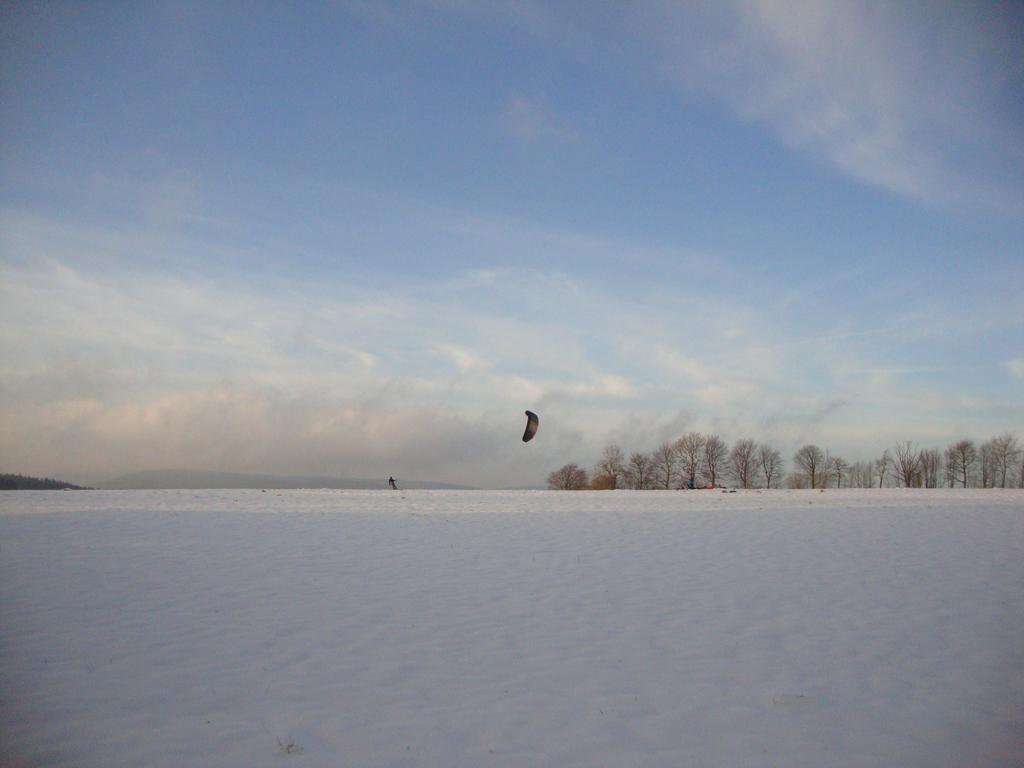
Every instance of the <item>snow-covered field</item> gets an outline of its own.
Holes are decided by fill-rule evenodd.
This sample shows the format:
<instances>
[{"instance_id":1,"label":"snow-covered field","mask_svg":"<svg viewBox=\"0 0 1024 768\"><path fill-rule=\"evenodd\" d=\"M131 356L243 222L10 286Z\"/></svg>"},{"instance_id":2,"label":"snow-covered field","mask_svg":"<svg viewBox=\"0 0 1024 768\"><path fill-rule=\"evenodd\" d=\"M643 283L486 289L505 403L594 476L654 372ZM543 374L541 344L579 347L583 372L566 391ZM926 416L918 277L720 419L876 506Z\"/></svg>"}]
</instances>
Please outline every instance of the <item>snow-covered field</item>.
<instances>
[{"instance_id":1,"label":"snow-covered field","mask_svg":"<svg viewBox=\"0 0 1024 768\"><path fill-rule=\"evenodd\" d=\"M1024 766L1024 491L873 491L564 493L530 492L243 491L9 492L0 494L0 760L3 766L281 766L600 766L732 767L768 766Z\"/></svg>"}]
</instances>

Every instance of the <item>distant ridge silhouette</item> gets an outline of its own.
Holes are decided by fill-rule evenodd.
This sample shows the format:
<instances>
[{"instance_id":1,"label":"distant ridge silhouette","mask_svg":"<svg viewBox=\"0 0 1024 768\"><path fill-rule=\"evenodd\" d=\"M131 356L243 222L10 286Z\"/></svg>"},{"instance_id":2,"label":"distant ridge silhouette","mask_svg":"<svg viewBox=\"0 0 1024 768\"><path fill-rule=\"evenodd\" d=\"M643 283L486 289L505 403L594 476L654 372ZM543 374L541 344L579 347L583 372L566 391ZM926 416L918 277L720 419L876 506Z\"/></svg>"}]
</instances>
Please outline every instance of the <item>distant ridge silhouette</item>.
<instances>
[{"instance_id":1,"label":"distant ridge silhouette","mask_svg":"<svg viewBox=\"0 0 1024 768\"><path fill-rule=\"evenodd\" d=\"M40 478L16 474L0 473L0 490L88 490L88 488L71 483L50 478Z\"/></svg>"},{"instance_id":2,"label":"distant ridge silhouette","mask_svg":"<svg viewBox=\"0 0 1024 768\"><path fill-rule=\"evenodd\" d=\"M334 489L387 489L387 474L380 479L254 474L193 470L160 469L129 473L109 480L94 483L95 488L110 490L204 489L246 489L250 488L269 489L329 488ZM429 489L472 490L472 487L438 482L401 479L403 489Z\"/></svg>"}]
</instances>

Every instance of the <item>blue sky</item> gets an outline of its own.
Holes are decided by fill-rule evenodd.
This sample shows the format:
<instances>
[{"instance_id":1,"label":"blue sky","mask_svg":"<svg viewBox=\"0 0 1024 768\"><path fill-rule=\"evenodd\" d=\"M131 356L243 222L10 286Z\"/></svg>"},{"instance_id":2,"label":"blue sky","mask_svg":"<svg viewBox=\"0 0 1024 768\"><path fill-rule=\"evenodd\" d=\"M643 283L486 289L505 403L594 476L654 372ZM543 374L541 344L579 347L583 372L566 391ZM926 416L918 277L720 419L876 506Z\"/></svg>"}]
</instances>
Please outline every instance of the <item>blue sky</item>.
<instances>
[{"instance_id":1,"label":"blue sky","mask_svg":"<svg viewBox=\"0 0 1024 768\"><path fill-rule=\"evenodd\" d=\"M875 456L901 439L929 446L1024 429L1024 17L1013 4L804 2L560 4L424 0L404 3L5 3L0 10L0 462L6 470L96 481L125 471L168 467L445 480L491 487L536 484L562 462L592 463L608 443L644 452L691 429L774 442L785 455L811 441L853 460ZM525 407L541 413L541 434L526 447L519 440Z\"/></svg>"}]
</instances>

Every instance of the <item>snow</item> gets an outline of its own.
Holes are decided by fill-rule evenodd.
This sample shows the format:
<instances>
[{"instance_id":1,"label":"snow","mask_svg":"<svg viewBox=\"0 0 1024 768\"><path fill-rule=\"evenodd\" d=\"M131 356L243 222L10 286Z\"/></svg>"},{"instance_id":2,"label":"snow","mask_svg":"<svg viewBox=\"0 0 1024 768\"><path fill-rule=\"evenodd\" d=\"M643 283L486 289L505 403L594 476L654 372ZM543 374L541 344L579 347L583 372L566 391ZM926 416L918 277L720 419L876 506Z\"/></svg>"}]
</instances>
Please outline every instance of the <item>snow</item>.
<instances>
[{"instance_id":1,"label":"snow","mask_svg":"<svg viewBox=\"0 0 1024 768\"><path fill-rule=\"evenodd\" d=\"M639 492L245 491L8 492L0 495L0 761L5 766L348 766L789 766L1007 766L1024 764L1024 491Z\"/></svg>"}]
</instances>

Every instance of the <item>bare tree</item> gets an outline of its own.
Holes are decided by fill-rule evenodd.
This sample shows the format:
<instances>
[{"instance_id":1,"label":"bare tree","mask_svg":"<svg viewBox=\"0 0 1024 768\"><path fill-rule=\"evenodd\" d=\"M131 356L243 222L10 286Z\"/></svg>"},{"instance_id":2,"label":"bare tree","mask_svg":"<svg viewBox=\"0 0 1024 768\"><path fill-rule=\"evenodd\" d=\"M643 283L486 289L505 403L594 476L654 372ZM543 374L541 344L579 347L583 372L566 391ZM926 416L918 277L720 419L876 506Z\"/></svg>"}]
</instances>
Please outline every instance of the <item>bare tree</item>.
<instances>
[{"instance_id":1,"label":"bare tree","mask_svg":"<svg viewBox=\"0 0 1024 768\"><path fill-rule=\"evenodd\" d=\"M703 459L706 437L699 433L691 432L678 439L674 445L680 459L682 467L683 480L692 486L696 486L698 473Z\"/></svg>"},{"instance_id":2,"label":"bare tree","mask_svg":"<svg viewBox=\"0 0 1024 768\"><path fill-rule=\"evenodd\" d=\"M641 490L649 488L652 482L653 466L653 462L651 458L648 454L635 452L630 455L626 468L625 478L629 487L635 490Z\"/></svg>"},{"instance_id":3,"label":"bare tree","mask_svg":"<svg viewBox=\"0 0 1024 768\"><path fill-rule=\"evenodd\" d=\"M1010 433L1004 433L989 441L990 449L990 458L994 475L993 486L997 482L1001 488L1007 487L1007 479L1010 468L1014 463L1017 456L1022 453L1016 436Z\"/></svg>"},{"instance_id":4,"label":"bare tree","mask_svg":"<svg viewBox=\"0 0 1024 768\"><path fill-rule=\"evenodd\" d=\"M817 488L825 462L825 455L817 445L809 444L800 448L794 455L794 463L812 489Z\"/></svg>"},{"instance_id":5,"label":"bare tree","mask_svg":"<svg viewBox=\"0 0 1024 768\"><path fill-rule=\"evenodd\" d=\"M726 461L728 454L728 446L718 435L710 434L705 436L702 465L703 473L712 485L717 485L719 474Z\"/></svg>"},{"instance_id":6,"label":"bare tree","mask_svg":"<svg viewBox=\"0 0 1024 768\"><path fill-rule=\"evenodd\" d=\"M780 452L773 447L767 444L762 444L758 447L757 454L757 460L760 471L764 478L766 488L778 487L784 471L784 463Z\"/></svg>"},{"instance_id":7,"label":"bare tree","mask_svg":"<svg viewBox=\"0 0 1024 768\"><path fill-rule=\"evenodd\" d=\"M836 488L841 488L842 484L843 478L849 467L848 463L841 457L835 456L830 458L829 470L836 483Z\"/></svg>"},{"instance_id":8,"label":"bare tree","mask_svg":"<svg viewBox=\"0 0 1024 768\"><path fill-rule=\"evenodd\" d=\"M689 432L673 443L665 442L651 454L635 452L627 459L619 445L607 445L591 476L573 462L548 475L547 486L554 489L674 488L688 482L698 486L706 481L717 485L725 476L744 489L759 486L762 478L765 487L824 488L834 482L836 488L848 487L869 488L895 485L910 487L938 488L941 483L950 487L1024 487L1024 446L1016 435L1006 432L990 439L978 446L968 438L951 443L944 449L917 449L911 440L899 441L892 450L886 449L878 459L850 463L812 444L803 445L794 455L794 472L787 476L781 453L767 444L760 444L751 439L739 439L731 449L718 435Z\"/></svg>"},{"instance_id":9,"label":"bare tree","mask_svg":"<svg viewBox=\"0 0 1024 768\"><path fill-rule=\"evenodd\" d=\"M596 465L594 472L596 476L607 476L611 491L618 488L625 472L625 458L622 449L617 445L612 444L606 447L601 458Z\"/></svg>"},{"instance_id":10,"label":"bare tree","mask_svg":"<svg viewBox=\"0 0 1024 768\"><path fill-rule=\"evenodd\" d=\"M732 477L736 483L745 489L752 487L756 465L757 444L751 439L741 439L734 444L729 456L729 464Z\"/></svg>"},{"instance_id":11,"label":"bare tree","mask_svg":"<svg viewBox=\"0 0 1024 768\"><path fill-rule=\"evenodd\" d=\"M652 484L659 488L668 489L672 487L678 475L678 454L673 444L665 442L655 450L652 456Z\"/></svg>"},{"instance_id":12,"label":"bare tree","mask_svg":"<svg viewBox=\"0 0 1024 768\"><path fill-rule=\"evenodd\" d=\"M823 489L829 487L832 477L832 456L830 451L827 447L824 451L824 459L820 465L816 486Z\"/></svg>"},{"instance_id":13,"label":"bare tree","mask_svg":"<svg viewBox=\"0 0 1024 768\"><path fill-rule=\"evenodd\" d=\"M847 487L868 488L874 487L874 462L870 460L866 461L858 461L851 465L847 473L848 479Z\"/></svg>"},{"instance_id":14,"label":"bare tree","mask_svg":"<svg viewBox=\"0 0 1024 768\"><path fill-rule=\"evenodd\" d=\"M894 464L897 476L903 487L915 487L919 468L919 455L911 440L898 442L895 448L895 455Z\"/></svg>"},{"instance_id":15,"label":"bare tree","mask_svg":"<svg viewBox=\"0 0 1024 768\"><path fill-rule=\"evenodd\" d=\"M960 483L963 488L968 487L978 456L977 448L971 440L965 439L949 445L946 450L946 460L955 481Z\"/></svg>"},{"instance_id":16,"label":"bare tree","mask_svg":"<svg viewBox=\"0 0 1024 768\"><path fill-rule=\"evenodd\" d=\"M992 487L995 474L995 468L993 450L991 441L987 441L981 444L979 451L978 467L980 471L981 488L987 488Z\"/></svg>"},{"instance_id":17,"label":"bare tree","mask_svg":"<svg viewBox=\"0 0 1024 768\"><path fill-rule=\"evenodd\" d=\"M955 487L957 481L955 468L950 456L950 448L948 448L944 451L943 472L944 482L949 489Z\"/></svg>"},{"instance_id":18,"label":"bare tree","mask_svg":"<svg viewBox=\"0 0 1024 768\"><path fill-rule=\"evenodd\" d=\"M921 449L919 456L919 464L924 487L929 488L937 488L939 484L939 478L941 473L942 457L941 452L937 449Z\"/></svg>"},{"instance_id":19,"label":"bare tree","mask_svg":"<svg viewBox=\"0 0 1024 768\"><path fill-rule=\"evenodd\" d=\"M547 481L548 488L554 490L582 490L588 487L589 483L586 470L581 468L576 463L570 463L553 472L548 476Z\"/></svg>"},{"instance_id":20,"label":"bare tree","mask_svg":"<svg viewBox=\"0 0 1024 768\"><path fill-rule=\"evenodd\" d=\"M861 461L855 461L848 467L847 474L847 488L861 488L865 487L863 483L863 471L864 463Z\"/></svg>"},{"instance_id":21,"label":"bare tree","mask_svg":"<svg viewBox=\"0 0 1024 768\"><path fill-rule=\"evenodd\" d=\"M882 488L884 484L886 474L893 464L888 450L886 448L880 458L875 461L875 465L878 477L878 487Z\"/></svg>"}]
</instances>

